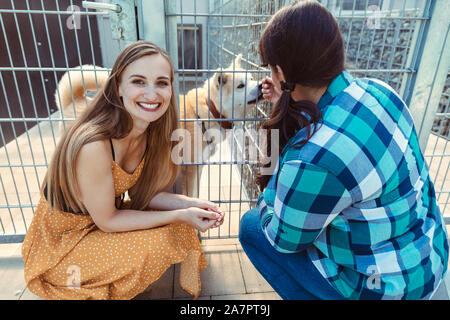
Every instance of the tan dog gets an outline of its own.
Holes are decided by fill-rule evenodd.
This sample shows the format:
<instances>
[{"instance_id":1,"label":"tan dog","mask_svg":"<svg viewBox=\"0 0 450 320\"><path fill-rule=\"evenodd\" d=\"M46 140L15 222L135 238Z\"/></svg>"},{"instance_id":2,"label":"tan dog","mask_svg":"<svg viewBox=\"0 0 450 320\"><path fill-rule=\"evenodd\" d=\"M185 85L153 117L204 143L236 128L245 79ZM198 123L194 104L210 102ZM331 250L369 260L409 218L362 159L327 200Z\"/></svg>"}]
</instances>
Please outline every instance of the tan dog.
<instances>
[{"instance_id":1,"label":"tan dog","mask_svg":"<svg viewBox=\"0 0 450 320\"><path fill-rule=\"evenodd\" d=\"M207 160L215 152L217 144L225 138L225 129L232 129L232 122L227 119L243 119L246 106L254 104L257 98L262 98L261 85L252 79L250 74L246 74L240 65L242 55L238 55L233 63L227 69L219 70L199 88L192 89L185 95L179 95L179 108L180 128L178 136L182 136L178 145L182 151L178 152L182 157L185 163L200 163ZM89 91L95 91L104 85L108 77L108 73L105 68L95 67L95 71L80 71L80 66L65 73L58 85L55 95L56 104L65 118L75 118L74 109L77 117L83 112L91 99L85 93ZM182 193L191 196L198 197L198 179L201 175L202 165L182 165L180 180L182 187ZM94 70L94 66L84 65L82 69ZM215 121L215 119L224 119L224 121ZM71 124L66 122L66 127ZM173 139L177 140L176 134Z\"/></svg>"},{"instance_id":2,"label":"tan dog","mask_svg":"<svg viewBox=\"0 0 450 320\"><path fill-rule=\"evenodd\" d=\"M183 161L193 163L201 163L208 160L211 155L216 151L216 147L226 136L225 129L232 129L233 123L227 119L243 119L246 112L257 99L262 99L261 86L254 80L250 74L245 73L240 64L242 57L241 53L228 68L222 70L217 69L213 76L204 82L203 87L190 90L185 96L180 96L179 104L180 116L180 127L188 131L191 144L190 157L185 157ZM203 165L187 165L182 167L181 181L183 193L191 196L198 197L199 183ZM194 119L202 119L205 121L191 121ZM184 140L179 144L183 147Z\"/></svg>"}]
</instances>

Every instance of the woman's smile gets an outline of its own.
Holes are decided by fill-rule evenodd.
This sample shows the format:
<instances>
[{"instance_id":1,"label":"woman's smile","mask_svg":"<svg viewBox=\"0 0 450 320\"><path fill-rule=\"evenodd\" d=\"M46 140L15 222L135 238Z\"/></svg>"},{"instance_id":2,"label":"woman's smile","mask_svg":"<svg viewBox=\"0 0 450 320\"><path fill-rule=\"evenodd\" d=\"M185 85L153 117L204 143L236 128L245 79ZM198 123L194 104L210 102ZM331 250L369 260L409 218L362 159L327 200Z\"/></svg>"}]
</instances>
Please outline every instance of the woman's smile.
<instances>
[{"instance_id":1,"label":"woman's smile","mask_svg":"<svg viewBox=\"0 0 450 320\"><path fill-rule=\"evenodd\" d=\"M154 103L140 102L135 103L143 110L147 112L154 112L158 110L160 108L161 104L162 103Z\"/></svg>"}]
</instances>

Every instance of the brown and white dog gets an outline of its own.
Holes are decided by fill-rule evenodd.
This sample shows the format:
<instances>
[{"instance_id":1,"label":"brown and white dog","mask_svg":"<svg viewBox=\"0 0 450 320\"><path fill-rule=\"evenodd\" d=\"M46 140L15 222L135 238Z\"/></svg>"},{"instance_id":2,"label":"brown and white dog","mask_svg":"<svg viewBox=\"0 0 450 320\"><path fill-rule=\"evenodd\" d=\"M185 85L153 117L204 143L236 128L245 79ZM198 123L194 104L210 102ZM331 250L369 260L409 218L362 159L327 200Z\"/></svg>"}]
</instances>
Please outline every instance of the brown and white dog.
<instances>
[{"instance_id":1,"label":"brown and white dog","mask_svg":"<svg viewBox=\"0 0 450 320\"><path fill-rule=\"evenodd\" d=\"M179 95L179 113L181 133L182 137L180 141L182 160L192 164L182 165L180 180L183 194L198 197L198 184L203 165L194 165L206 161L215 151L217 146L226 136L224 129L232 129L233 123L230 119L244 119L246 110L253 106L257 99L262 99L261 87L241 66L242 55L238 55L228 68L216 71L211 78L205 81L202 87L192 89L185 95ZM95 91L106 83L108 76L107 69L96 67L88 65L84 65L81 69L90 71L81 71L79 66L65 73L58 84L55 95L56 104L65 118L74 118L82 113L91 99L86 93L90 91ZM174 136L174 141L178 138Z\"/></svg>"}]
</instances>

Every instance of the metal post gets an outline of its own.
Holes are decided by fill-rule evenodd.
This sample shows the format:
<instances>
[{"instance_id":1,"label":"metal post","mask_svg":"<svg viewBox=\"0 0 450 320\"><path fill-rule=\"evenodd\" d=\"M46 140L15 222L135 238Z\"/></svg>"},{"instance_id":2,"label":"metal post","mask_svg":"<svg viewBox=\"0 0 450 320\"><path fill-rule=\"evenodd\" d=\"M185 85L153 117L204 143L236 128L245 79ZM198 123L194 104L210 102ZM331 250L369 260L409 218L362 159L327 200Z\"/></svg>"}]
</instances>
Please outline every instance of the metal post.
<instances>
[{"instance_id":1,"label":"metal post","mask_svg":"<svg viewBox=\"0 0 450 320\"><path fill-rule=\"evenodd\" d=\"M165 6L161 16L165 21L165 31L164 35L165 39L165 46L166 50L171 58L173 62L175 70L179 70L178 51L177 26L177 16L168 16L167 13L171 13L176 12L176 0L165 0L164 2ZM177 100L177 105L179 105L179 76L177 72L175 72L174 86L175 96ZM182 193L182 182L180 176L175 183L173 191L176 193ZM178 116L179 119L179 113Z\"/></svg>"},{"instance_id":2,"label":"metal post","mask_svg":"<svg viewBox=\"0 0 450 320\"><path fill-rule=\"evenodd\" d=\"M410 89L406 88L405 95L405 102L409 103L409 107L414 119L422 153L425 149L445 82L450 64L449 16L450 4L449 0L432 0L430 10L430 15L431 19L425 27L422 39L417 42L416 50L418 50L417 56L412 67L417 71L410 80Z\"/></svg>"},{"instance_id":3,"label":"metal post","mask_svg":"<svg viewBox=\"0 0 450 320\"><path fill-rule=\"evenodd\" d=\"M142 25L142 33L141 38L152 42L164 49L167 50L166 43L166 28L164 10L164 0L140 0L139 6L137 6L140 11L138 14L139 20L144 22Z\"/></svg>"}]
</instances>

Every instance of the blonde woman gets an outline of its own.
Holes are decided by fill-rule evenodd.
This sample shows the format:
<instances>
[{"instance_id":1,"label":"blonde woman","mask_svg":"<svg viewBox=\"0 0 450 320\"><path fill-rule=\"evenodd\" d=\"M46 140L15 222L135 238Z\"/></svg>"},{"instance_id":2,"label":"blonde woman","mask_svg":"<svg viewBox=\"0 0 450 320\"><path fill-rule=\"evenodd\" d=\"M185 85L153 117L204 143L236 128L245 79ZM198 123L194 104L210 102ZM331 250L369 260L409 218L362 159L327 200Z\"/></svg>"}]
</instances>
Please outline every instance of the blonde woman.
<instances>
[{"instance_id":1,"label":"blonde woman","mask_svg":"<svg viewBox=\"0 0 450 320\"><path fill-rule=\"evenodd\" d=\"M139 41L128 46L119 54L105 86L97 95L87 110L64 135L54 153L42 189L42 195L22 247L26 283L31 292L45 299L130 299L142 292L162 275L172 264L181 263L180 285L196 298L200 292L200 272L207 264L195 230L204 231L223 223L223 214L218 206L208 201L164 192L174 183L179 169L170 159L173 143L169 137L177 127L176 101L173 88L174 74L173 64L165 51L150 42ZM131 200L122 200L127 190Z\"/></svg>"}]
</instances>

